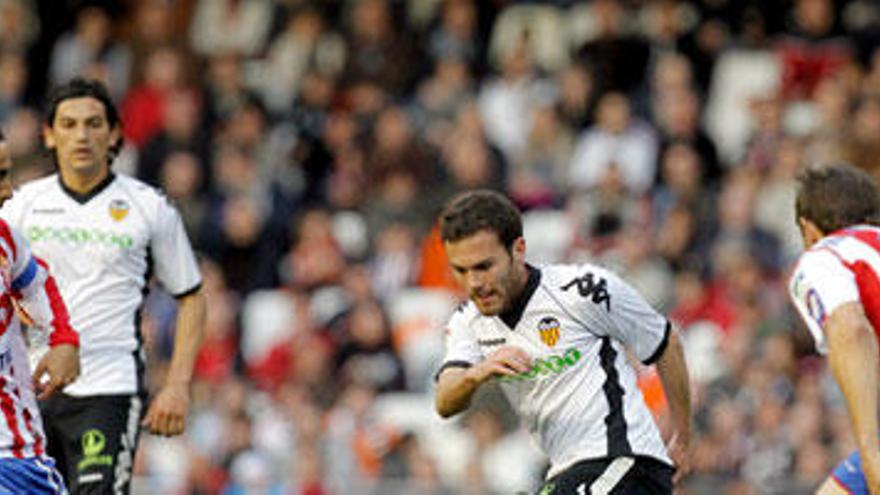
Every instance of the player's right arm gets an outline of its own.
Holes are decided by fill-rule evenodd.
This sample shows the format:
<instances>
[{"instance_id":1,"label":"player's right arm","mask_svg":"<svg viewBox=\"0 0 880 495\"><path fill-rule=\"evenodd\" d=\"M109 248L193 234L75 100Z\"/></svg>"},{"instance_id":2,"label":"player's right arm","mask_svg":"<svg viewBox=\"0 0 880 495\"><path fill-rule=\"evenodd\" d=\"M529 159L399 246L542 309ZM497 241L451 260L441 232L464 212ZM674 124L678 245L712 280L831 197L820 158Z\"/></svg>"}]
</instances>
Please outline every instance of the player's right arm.
<instances>
[{"instance_id":1,"label":"player's right arm","mask_svg":"<svg viewBox=\"0 0 880 495\"><path fill-rule=\"evenodd\" d=\"M878 422L877 418L878 398L878 372L880 372L880 353L876 337L860 303L853 302L842 305L833 311L826 320L824 327L828 343L829 359L831 370L844 395L861 457L864 472L871 494L880 494L880 443L878 443Z\"/></svg>"},{"instance_id":2,"label":"player's right arm","mask_svg":"<svg viewBox=\"0 0 880 495\"><path fill-rule=\"evenodd\" d=\"M461 306L451 317L445 331L446 339L446 352L442 366L437 375L437 384L435 392L435 406L439 415L445 418L453 416L467 409L474 394L482 384L494 376L509 375L530 371L530 357L522 350L512 346L501 346L484 359L472 326L476 315L473 309L468 306Z\"/></svg>"},{"instance_id":3,"label":"player's right arm","mask_svg":"<svg viewBox=\"0 0 880 495\"><path fill-rule=\"evenodd\" d=\"M794 272L789 287L791 298L814 338L819 352L828 354L831 371L844 396L857 442L865 476L872 494L880 495L880 446L878 442L878 421L876 416L878 405L878 373L880 369L880 351L874 331L864 312L854 274L828 249L809 251L803 255Z\"/></svg>"},{"instance_id":4,"label":"player's right arm","mask_svg":"<svg viewBox=\"0 0 880 495\"><path fill-rule=\"evenodd\" d=\"M436 390L436 408L439 415L446 419L467 409L474 394L481 385L490 379L497 376L512 375L528 372L530 368L530 358L523 350L513 346L503 346L492 353L484 360L472 366L464 367L447 367L440 372Z\"/></svg>"}]
</instances>

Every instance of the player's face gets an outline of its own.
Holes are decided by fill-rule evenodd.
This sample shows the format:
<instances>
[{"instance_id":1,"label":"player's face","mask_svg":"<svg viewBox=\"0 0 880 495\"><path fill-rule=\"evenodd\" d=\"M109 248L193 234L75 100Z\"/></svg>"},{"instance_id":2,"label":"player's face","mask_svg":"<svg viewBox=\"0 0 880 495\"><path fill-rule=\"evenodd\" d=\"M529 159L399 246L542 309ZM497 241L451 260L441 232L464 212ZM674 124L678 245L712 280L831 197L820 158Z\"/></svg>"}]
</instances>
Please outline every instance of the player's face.
<instances>
[{"instance_id":1,"label":"player's face","mask_svg":"<svg viewBox=\"0 0 880 495\"><path fill-rule=\"evenodd\" d=\"M469 237L453 242L444 243L446 253L456 281L463 287L483 315L497 315L505 311L519 294L524 284L523 280L525 243L522 237L516 240L511 251L507 250L494 232L483 230Z\"/></svg>"},{"instance_id":2,"label":"player's face","mask_svg":"<svg viewBox=\"0 0 880 495\"><path fill-rule=\"evenodd\" d=\"M0 141L0 205L1 205L12 196L12 182L11 173L12 165L11 158L9 154L8 146L5 141Z\"/></svg>"},{"instance_id":3,"label":"player's face","mask_svg":"<svg viewBox=\"0 0 880 495\"><path fill-rule=\"evenodd\" d=\"M58 164L63 173L77 173L94 174L100 172L105 167L109 167L108 156L110 150L120 137L118 127L111 128L106 116L106 110L102 102L92 97L78 97L62 101L57 107L54 119L50 126L44 126L44 140L47 147L55 150Z\"/></svg>"}]
</instances>

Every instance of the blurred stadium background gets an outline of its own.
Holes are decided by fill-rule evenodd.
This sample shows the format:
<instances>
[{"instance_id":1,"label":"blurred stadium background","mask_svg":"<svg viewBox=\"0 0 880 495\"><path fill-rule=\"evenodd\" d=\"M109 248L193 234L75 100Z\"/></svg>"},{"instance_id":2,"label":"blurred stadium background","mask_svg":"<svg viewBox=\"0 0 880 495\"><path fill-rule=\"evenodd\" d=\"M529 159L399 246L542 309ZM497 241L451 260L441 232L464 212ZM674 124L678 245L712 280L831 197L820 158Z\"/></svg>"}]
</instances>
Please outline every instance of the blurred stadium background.
<instances>
[{"instance_id":1,"label":"blurred stadium background","mask_svg":"<svg viewBox=\"0 0 880 495\"><path fill-rule=\"evenodd\" d=\"M507 192L524 210L531 261L593 261L617 269L682 329L693 378L695 415L694 472L683 487L687 494L807 494L853 446L840 396L787 302L784 281L799 248L792 207L795 174L809 164L842 159L880 175L880 4L871 0L599 0L585 1L425 0L130 0L124 1L0 0L0 124L9 138L19 182L51 172L51 160L40 145L41 106L47 87L78 74L103 79L122 110L126 144L114 167L160 187L177 203L201 257L210 312L186 436L170 440L144 435L136 464L136 493L189 494L505 494L534 490L546 467L495 390L486 390L471 415L444 423L432 410L432 376L442 356L442 324L457 300L432 223L442 203L458 190L487 186ZM174 306L166 296L154 291L143 312L153 383L160 383L170 352ZM666 415L653 371L643 369L643 390L662 424Z\"/></svg>"}]
</instances>

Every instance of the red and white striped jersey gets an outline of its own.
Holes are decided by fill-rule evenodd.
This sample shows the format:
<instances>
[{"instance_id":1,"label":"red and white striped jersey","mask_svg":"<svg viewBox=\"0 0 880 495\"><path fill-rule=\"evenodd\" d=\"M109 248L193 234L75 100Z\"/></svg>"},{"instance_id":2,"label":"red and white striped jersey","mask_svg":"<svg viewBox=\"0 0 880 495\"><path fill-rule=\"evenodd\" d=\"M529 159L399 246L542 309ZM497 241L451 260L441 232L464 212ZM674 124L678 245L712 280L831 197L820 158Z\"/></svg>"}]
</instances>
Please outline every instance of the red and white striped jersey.
<instances>
[{"instance_id":1,"label":"red and white striped jersey","mask_svg":"<svg viewBox=\"0 0 880 495\"><path fill-rule=\"evenodd\" d=\"M841 305L850 302L860 302L876 334L880 339L880 228L866 225L858 225L837 231L821 239L802 254L790 279L789 292L795 305L813 336L819 353L826 354L827 348L822 329L828 316Z\"/></svg>"},{"instance_id":2,"label":"red and white striped jersey","mask_svg":"<svg viewBox=\"0 0 880 495\"><path fill-rule=\"evenodd\" d=\"M54 280L49 274L43 262L32 256L24 238L0 219L0 317L0 414L0 457L10 457L23 458L43 455L45 446L45 438L31 380L31 372L20 317L24 317L40 329L49 332L50 345L65 343L78 345L78 335L70 326L67 311Z\"/></svg>"}]
</instances>

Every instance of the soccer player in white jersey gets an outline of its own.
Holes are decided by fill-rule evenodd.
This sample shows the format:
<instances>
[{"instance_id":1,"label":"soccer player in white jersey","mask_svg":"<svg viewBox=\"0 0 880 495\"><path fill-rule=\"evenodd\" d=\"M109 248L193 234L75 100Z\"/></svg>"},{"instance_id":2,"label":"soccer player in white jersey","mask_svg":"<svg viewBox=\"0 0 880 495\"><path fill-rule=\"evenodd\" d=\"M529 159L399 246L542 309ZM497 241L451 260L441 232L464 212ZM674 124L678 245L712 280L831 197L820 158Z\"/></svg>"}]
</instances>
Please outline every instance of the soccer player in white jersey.
<instances>
[{"instance_id":1,"label":"soccer player in white jersey","mask_svg":"<svg viewBox=\"0 0 880 495\"><path fill-rule=\"evenodd\" d=\"M447 329L446 356L437 378L436 409L445 418L466 410L475 391L488 380L497 379L534 439L550 460L550 469L540 494L640 494L671 493L674 481L687 471L691 417L688 375L680 342L668 320L653 310L635 290L611 272L594 265L550 265L537 268L526 263L521 217L515 206L503 195L485 190L462 193L451 201L441 216L441 236L454 275L471 299L451 316ZM627 351L644 363L656 363L668 399L674 431L669 452L636 384L636 374L628 360Z\"/></svg>"},{"instance_id":2,"label":"soccer player in white jersey","mask_svg":"<svg viewBox=\"0 0 880 495\"><path fill-rule=\"evenodd\" d=\"M43 494L66 494L64 482L55 467L53 459L46 454L45 437L35 395L35 384L41 398L45 398L74 380L79 372L78 334L71 329L66 308L53 279L42 262L31 255L27 243L19 233L0 219L0 413L4 417L0 423L0 493ZM31 375L21 319L26 318L29 325L36 327L34 331L46 332L50 348ZM0 131L0 204L11 196L11 164L5 139Z\"/></svg>"},{"instance_id":3,"label":"soccer player in white jersey","mask_svg":"<svg viewBox=\"0 0 880 495\"><path fill-rule=\"evenodd\" d=\"M845 398L858 450L838 465L819 489L819 494L880 494L880 445L878 441L878 374L880 363L877 338L880 333L880 227L880 190L868 174L846 164L805 170L801 175L796 200L796 215L806 251L800 257L790 279L789 291L794 303L814 338L818 351L828 355L831 371Z\"/></svg>"},{"instance_id":4,"label":"soccer player in white jersey","mask_svg":"<svg viewBox=\"0 0 880 495\"><path fill-rule=\"evenodd\" d=\"M26 235L34 253L48 263L69 309L72 324L81 338L82 375L60 394L40 403L47 431L49 452L56 460L73 494L128 493L140 424L156 435L174 435L182 433L189 406L189 385L203 330L205 309L197 263L178 212L161 192L128 176L114 173L110 167L120 143L119 115L102 83L77 78L51 92L43 131L44 143L53 153L59 173L23 185L4 206L0 215ZM139 324L139 310L148 283L153 275L178 301L174 350L165 382L144 412L144 365Z\"/></svg>"}]
</instances>

